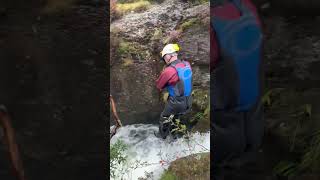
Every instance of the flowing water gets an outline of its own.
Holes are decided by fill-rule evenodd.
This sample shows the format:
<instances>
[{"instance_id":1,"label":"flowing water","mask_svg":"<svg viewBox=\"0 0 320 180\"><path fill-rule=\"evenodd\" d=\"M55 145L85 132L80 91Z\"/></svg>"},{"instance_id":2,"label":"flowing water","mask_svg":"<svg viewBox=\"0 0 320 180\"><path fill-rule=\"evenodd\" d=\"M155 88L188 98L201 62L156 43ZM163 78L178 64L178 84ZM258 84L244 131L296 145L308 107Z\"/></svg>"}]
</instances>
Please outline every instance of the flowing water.
<instances>
[{"instance_id":1,"label":"flowing water","mask_svg":"<svg viewBox=\"0 0 320 180\"><path fill-rule=\"evenodd\" d=\"M199 133L193 133L189 134L189 138L182 138L174 140L169 137L165 140L155 137L154 132L158 132L158 126L151 124L135 124L133 125L129 125L119 128L115 136L111 140L111 144L115 144L118 140L122 140L128 147L125 153L128 157L128 161L129 162L117 165L116 178L109 178L114 179L136 180L141 177L155 180L160 179L161 175L169 166L171 162L179 158L187 156L192 154L210 151L210 134L209 132L201 134ZM136 165L139 167L131 167Z\"/></svg>"}]
</instances>

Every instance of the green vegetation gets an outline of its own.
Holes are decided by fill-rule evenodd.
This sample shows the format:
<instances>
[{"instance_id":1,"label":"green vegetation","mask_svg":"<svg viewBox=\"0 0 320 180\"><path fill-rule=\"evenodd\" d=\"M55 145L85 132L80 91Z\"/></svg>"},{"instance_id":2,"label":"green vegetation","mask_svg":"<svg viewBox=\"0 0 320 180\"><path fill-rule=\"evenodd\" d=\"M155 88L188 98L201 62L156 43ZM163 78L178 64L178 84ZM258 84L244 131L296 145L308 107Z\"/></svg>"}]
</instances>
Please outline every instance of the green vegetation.
<instances>
[{"instance_id":1,"label":"green vegetation","mask_svg":"<svg viewBox=\"0 0 320 180\"><path fill-rule=\"evenodd\" d=\"M150 59L151 55L147 49L145 49L146 47L141 46L139 43L135 42L129 42L120 38L120 39L117 40L119 41L118 46L116 50L116 57L119 57L122 61L123 65L127 66L132 64L136 61L144 61Z\"/></svg>"},{"instance_id":2,"label":"green vegetation","mask_svg":"<svg viewBox=\"0 0 320 180\"><path fill-rule=\"evenodd\" d=\"M136 49L132 43L128 42L122 40L121 42L120 40L118 51L119 55L129 54L137 51L136 50Z\"/></svg>"},{"instance_id":3,"label":"green vegetation","mask_svg":"<svg viewBox=\"0 0 320 180\"><path fill-rule=\"evenodd\" d=\"M267 113L272 119L272 126L268 127L273 129L273 131L277 138L281 139L285 148L290 156L285 160L280 161L274 168L274 173L278 175L290 178L298 177L302 174L310 174L319 172L320 168L320 136L319 123L316 122L319 117L319 114L314 107L315 101L313 101L313 97L318 94L314 94L315 91L300 91L293 89L282 89L278 92L276 88L267 92L263 98L265 104L268 105Z\"/></svg>"},{"instance_id":4,"label":"green vegetation","mask_svg":"<svg viewBox=\"0 0 320 180\"><path fill-rule=\"evenodd\" d=\"M282 161L276 165L276 166L273 171L274 171L275 174L282 176L288 177L292 177L296 175L297 173L297 163L288 161Z\"/></svg>"},{"instance_id":5,"label":"green vegetation","mask_svg":"<svg viewBox=\"0 0 320 180\"><path fill-rule=\"evenodd\" d=\"M187 0L190 2L194 5L197 5L207 3L210 1L208 0Z\"/></svg>"},{"instance_id":6,"label":"green vegetation","mask_svg":"<svg viewBox=\"0 0 320 180\"><path fill-rule=\"evenodd\" d=\"M320 168L320 130L314 134L309 147L307 149L302 158L302 160L300 164L299 165L299 169L302 170L310 170L314 172L319 172Z\"/></svg>"},{"instance_id":7,"label":"green vegetation","mask_svg":"<svg viewBox=\"0 0 320 180\"><path fill-rule=\"evenodd\" d=\"M167 171L164 172L161 177L160 180L177 180L177 178L174 174L167 170Z\"/></svg>"},{"instance_id":8,"label":"green vegetation","mask_svg":"<svg viewBox=\"0 0 320 180\"><path fill-rule=\"evenodd\" d=\"M191 119L191 122L198 121L204 118L204 114L205 113L200 112L196 113Z\"/></svg>"},{"instance_id":9,"label":"green vegetation","mask_svg":"<svg viewBox=\"0 0 320 180\"><path fill-rule=\"evenodd\" d=\"M180 119L175 119L174 122L170 122L173 124L170 124L174 127L171 131L171 133L176 133L174 134L181 133L183 135L187 133L187 130L186 125L182 124L180 121Z\"/></svg>"},{"instance_id":10,"label":"green vegetation","mask_svg":"<svg viewBox=\"0 0 320 180\"><path fill-rule=\"evenodd\" d=\"M117 3L117 11L122 15L126 14L133 11L136 12L140 12L146 10L150 7L151 3L148 1L144 0L140 0L135 2L129 3Z\"/></svg>"},{"instance_id":11,"label":"green vegetation","mask_svg":"<svg viewBox=\"0 0 320 180\"><path fill-rule=\"evenodd\" d=\"M126 151L128 147L127 146L123 141L119 140L115 143L116 144L110 145L110 175L111 177L115 177L115 173L117 170L117 165L126 163L127 159L127 155L125 155L125 151Z\"/></svg>"},{"instance_id":12,"label":"green vegetation","mask_svg":"<svg viewBox=\"0 0 320 180\"><path fill-rule=\"evenodd\" d=\"M193 102L193 107L197 109L200 109L201 111L205 110L208 106L209 102L209 90L197 89L196 89L192 92Z\"/></svg>"},{"instance_id":13,"label":"green vegetation","mask_svg":"<svg viewBox=\"0 0 320 180\"><path fill-rule=\"evenodd\" d=\"M179 31L183 32L184 31L193 26L194 25L196 25L199 21L199 19L197 18L191 18L182 23L179 27Z\"/></svg>"},{"instance_id":14,"label":"green vegetation","mask_svg":"<svg viewBox=\"0 0 320 180\"><path fill-rule=\"evenodd\" d=\"M196 123L192 130L194 132L198 131L199 132L207 132L210 128L210 109L209 94L208 96L209 91L208 90L196 89L192 92L193 102L193 106L192 104L193 109L192 116L190 119L191 124L192 123Z\"/></svg>"}]
</instances>

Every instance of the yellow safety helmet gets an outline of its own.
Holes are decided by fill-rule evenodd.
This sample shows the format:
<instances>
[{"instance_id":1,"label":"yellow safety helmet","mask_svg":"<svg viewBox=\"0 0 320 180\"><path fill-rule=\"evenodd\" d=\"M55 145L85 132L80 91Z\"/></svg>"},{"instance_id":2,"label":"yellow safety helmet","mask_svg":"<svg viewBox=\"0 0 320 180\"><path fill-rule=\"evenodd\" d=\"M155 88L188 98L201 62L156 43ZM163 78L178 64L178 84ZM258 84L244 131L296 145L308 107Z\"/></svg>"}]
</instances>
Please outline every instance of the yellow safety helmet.
<instances>
[{"instance_id":1,"label":"yellow safety helmet","mask_svg":"<svg viewBox=\"0 0 320 180\"><path fill-rule=\"evenodd\" d=\"M179 48L178 44L167 44L163 49L161 52L161 56L162 58L167 54L169 54L177 52L180 50L180 46Z\"/></svg>"}]
</instances>

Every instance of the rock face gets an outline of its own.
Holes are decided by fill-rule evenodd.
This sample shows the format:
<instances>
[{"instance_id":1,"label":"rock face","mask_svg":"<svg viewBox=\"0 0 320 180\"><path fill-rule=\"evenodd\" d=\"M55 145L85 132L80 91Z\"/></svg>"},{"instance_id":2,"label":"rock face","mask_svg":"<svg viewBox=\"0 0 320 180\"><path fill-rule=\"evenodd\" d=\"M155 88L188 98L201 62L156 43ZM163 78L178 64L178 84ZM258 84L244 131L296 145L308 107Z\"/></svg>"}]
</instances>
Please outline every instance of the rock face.
<instances>
[{"instance_id":1,"label":"rock face","mask_svg":"<svg viewBox=\"0 0 320 180\"><path fill-rule=\"evenodd\" d=\"M104 92L107 84L106 69L106 32L105 27L106 15L105 6L99 2L91 1L71 1L65 5L61 3L66 1L50 0L52 1L20 1L20 4L15 4L10 1L0 1L0 8L0 89L0 104L5 104L10 112L17 135L17 139L24 162L26 173L28 179L77 179L103 179L105 175L101 167L96 163L105 158L105 149L103 145L105 134L105 105L108 96ZM9 163L1 163L0 174L0 179L10 179ZM0 162L7 162L7 153L1 140L0 143ZM55 3L61 5L55 7Z\"/></svg>"},{"instance_id":2,"label":"rock face","mask_svg":"<svg viewBox=\"0 0 320 180\"><path fill-rule=\"evenodd\" d=\"M287 11L288 13L303 14L310 14L315 13L318 11L316 10L320 8L320 2L316 0L252 0L253 3L259 8L268 3L269 3L272 8L276 8L278 10Z\"/></svg>"},{"instance_id":3,"label":"rock face","mask_svg":"<svg viewBox=\"0 0 320 180\"><path fill-rule=\"evenodd\" d=\"M163 65L160 61L159 53L165 44L170 42L174 42L179 44L181 48L181 58L192 62L194 74L194 88L208 88L209 84L209 7L208 3L194 5L177 0L168 0L159 4L155 4L146 12L129 14L115 21L111 25L111 33L113 36L111 40L111 93L116 99L120 115L125 124L130 124L140 122L157 122L159 115L162 110L161 95L155 87L155 81L160 73Z\"/></svg>"},{"instance_id":4,"label":"rock face","mask_svg":"<svg viewBox=\"0 0 320 180\"><path fill-rule=\"evenodd\" d=\"M275 140L281 143L276 147L289 157L281 157L277 160L287 160L299 164L307 158L306 153L311 151L316 145L315 141L317 137L314 133L320 128L319 124L317 120L320 116L319 101L317 100L320 96L319 76L320 60L319 58L320 50L319 18L314 16L307 16L303 17L295 16L291 16L287 17L283 16L274 15L272 16L263 16L263 22L265 25L265 50L264 54L266 78L266 90L270 95L271 102L266 108L266 132L267 136L271 135ZM313 169L313 172L317 172L319 166L309 161L307 167L307 171ZM320 157L315 154L309 153L316 162ZM299 165L295 168L306 168Z\"/></svg>"}]
</instances>

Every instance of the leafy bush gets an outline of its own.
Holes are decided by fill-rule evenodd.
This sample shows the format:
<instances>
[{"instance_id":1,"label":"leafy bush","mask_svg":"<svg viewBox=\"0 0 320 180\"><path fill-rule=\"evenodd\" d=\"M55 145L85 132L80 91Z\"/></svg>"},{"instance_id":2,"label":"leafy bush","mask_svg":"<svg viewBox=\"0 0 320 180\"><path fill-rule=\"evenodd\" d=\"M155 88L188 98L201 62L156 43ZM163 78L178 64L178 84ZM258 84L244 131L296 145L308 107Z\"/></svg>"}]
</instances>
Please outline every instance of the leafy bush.
<instances>
[{"instance_id":1,"label":"leafy bush","mask_svg":"<svg viewBox=\"0 0 320 180\"><path fill-rule=\"evenodd\" d=\"M127 146L123 141L119 140L115 143L116 144L110 145L110 176L114 178L116 176L115 171L116 173L117 167L118 165L123 164L127 162L127 155L125 155L125 151L126 151L128 147Z\"/></svg>"}]
</instances>

